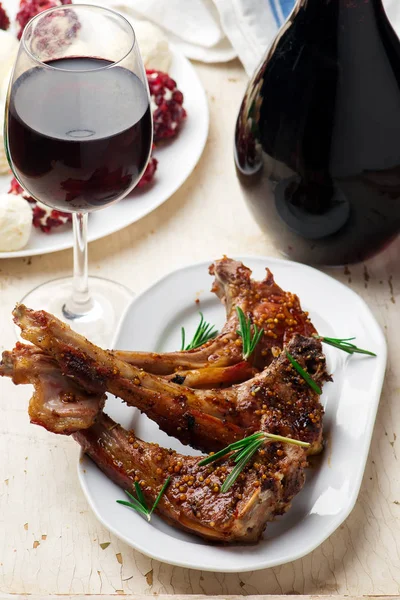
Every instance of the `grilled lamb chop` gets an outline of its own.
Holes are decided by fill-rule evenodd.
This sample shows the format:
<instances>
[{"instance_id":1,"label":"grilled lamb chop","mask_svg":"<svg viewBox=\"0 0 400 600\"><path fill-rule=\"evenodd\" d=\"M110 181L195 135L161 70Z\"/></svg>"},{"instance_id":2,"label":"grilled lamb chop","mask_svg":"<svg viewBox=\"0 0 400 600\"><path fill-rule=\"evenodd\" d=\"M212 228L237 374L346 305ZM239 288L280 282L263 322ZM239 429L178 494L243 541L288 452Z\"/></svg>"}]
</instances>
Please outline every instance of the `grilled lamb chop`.
<instances>
[{"instance_id":1,"label":"grilled lamb chop","mask_svg":"<svg viewBox=\"0 0 400 600\"><path fill-rule=\"evenodd\" d=\"M101 394L107 390L120 397L130 405L135 406L156 422L167 433L178 438L182 442L207 451L215 451L258 430L294 437L311 444L310 453L319 452L322 442L322 420L323 410L318 396L291 365L284 352L263 372L242 384L221 390L195 390L147 373L118 359L111 353L95 346L53 316L43 311L32 311L19 304L14 311L15 322L21 327L22 336L47 352L58 362L64 374L74 378L88 392ZM325 381L330 379L326 371L325 358L318 340L295 335L286 347L289 352L320 386Z\"/></svg>"},{"instance_id":2,"label":"grilled lamb chop","mask_svg":"<svg viewBox=\"0 0 400 600\"><path fill-rule=\"evenodd\" d=\"M257 542L267 523L287 510L293 497L304 485L305 450L288 444L270 443L257 453L228 492L220 493L221 485L233 468L232 462L222 460L215 465L199 466L202 457L189 457L140 440L132 431L128 432L114 422L100 410L95 421L87 416L88 406L73 379L61 375L60 369L53 359L34 347L18 344L13 352L4 352L0 375L12 377L15 383L34 383L35 389L29 411L32 421L55 433L70 433L105 474L123 489L135 493L134 482L139 481L147 502L151 506L168 476L172 479L157 508L159 515L170 524L210 540L226 542ZM90 402L102 406L104 398L100 395L90 397Z\"/></svg>"},{"instance_id":3,"label":"grilled lamb chop","mask_svg":"<svg viewBox=\"0 0 400 600\"><path fill-rule=\"evenodd\" d=\"M34 346L28 346L18 343L12 352L3 352L0 368L0 375L11 377L15 384L33 384L34 392L29 404L29 415L32 422L43 426L47 429L56 433L69 435L73 432L90 427L103 409L106 397L104 393L95 395L87 393L71 379L63 377L58 365L53 358Z\"/></svg>"},{"instance_id":4,"label":"grilled lamb chop","mask_svg":"<svg viewBox=\"0 0 400 600\"><path fill-rule=\"evenodd\" d=\"M171 477L170 483L162 497L156 511L167 522L188 532L213 541L250 543L258 541L267 523L287 510L294 495L300 491L304 483L305 454L303 449L287 444L267 444L246 467L234 485L225 493L220 492L221 485L233 468L232 463L227 461L205 466L198 466L203 457L185 456L149 443L144 442L115 423L103 413L95 424L89 430L82 430L72 436L103 472L118 485L134 494L134 480L139 481L147 503L152 506L167 476Z\"/></svg>"},{"instance_id":5,"label":"grilled lamb chop","mask_svg":"<svg viewBox=\"0 0 400 600\"><path fill-rule=\"evenodd\" d=\"M114 351L117 357L150 373L161 375L178 374L182 376L181 370L197 370L207 367L224 367L236 364L242 361L241 341L237 333L238 323L236 307L241 307L246 316L250 318L254 324L264 329L264 334L251 359L252 364L261 370L273 360L272 348L281 348L297 333L310 337L316 331L306 312L302 311L298 297L294 294L282 290L275 282L272 273L266 268L266 278L262 281L251 280L251 270L239 262L225 257L214 262L208 271L215 277L212 289L226 307L227 321L218 336L197 349L186 351L166 353L133 352L129 351ZM230 379L231 384L241 381Z\"/></svg>"}]
</instances>

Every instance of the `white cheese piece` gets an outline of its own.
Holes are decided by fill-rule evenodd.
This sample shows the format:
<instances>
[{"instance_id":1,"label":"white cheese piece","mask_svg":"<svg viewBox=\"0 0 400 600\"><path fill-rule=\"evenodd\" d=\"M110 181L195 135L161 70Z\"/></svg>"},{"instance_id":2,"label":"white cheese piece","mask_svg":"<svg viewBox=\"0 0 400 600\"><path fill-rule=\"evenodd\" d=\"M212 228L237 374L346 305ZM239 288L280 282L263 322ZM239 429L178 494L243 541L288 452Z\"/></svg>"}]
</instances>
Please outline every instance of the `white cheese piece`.
<instances>
[{"instance_id":1,"label":"white cheese piece","mask_svg":"<svg viewBox=\"0 0 400 600\"><path fill-rule=\"evenodd\" d=\"M136 20L131 22L135 32L136 38L144 64L147 69L153 69L168 72L171 64L171 53L167 36L163 32L160 28L148 21L142 20Z\"/></svg>"},{"instance_id":2,"label":"white cheese piece","mask_svg":"<svg viewBox=\"0 0 400 600\"><path fill-rule=\"evenodd\" d=\"M13 194L2 193L0 196L0 252L14 251L22 249L27 244L32 228L32 211L30 205L22 196Z\"/></svg>"}]
</instances>

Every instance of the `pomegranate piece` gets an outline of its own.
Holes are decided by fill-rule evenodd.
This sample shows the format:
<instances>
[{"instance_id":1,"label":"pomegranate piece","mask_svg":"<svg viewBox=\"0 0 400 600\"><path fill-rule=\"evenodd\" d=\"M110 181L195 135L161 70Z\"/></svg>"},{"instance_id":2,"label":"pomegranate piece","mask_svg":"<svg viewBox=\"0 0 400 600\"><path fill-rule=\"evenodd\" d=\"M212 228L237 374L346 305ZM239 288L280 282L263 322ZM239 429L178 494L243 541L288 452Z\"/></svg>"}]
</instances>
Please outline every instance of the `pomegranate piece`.
<instances>
[{"instance_id":1,"label":"pomegranate piece","mask_svg":"<svg viewBox=\"0 0 400 600\"><path fill-rule=\"evenodd\" d=\"M21 195L25 200L31 204L32 208L32 219L34 227L39 228L44 232L48 233L56 227L72 222L72 214L54 210L46 206L37 204L37 201L26 193L15 178L13 178L10 185L10 189L8 193L12 194Z\"/></svg>"},{"instance_id":2,"label":"pomegranate piece","mask_svg":"<svg viewBox=\"0 0 400 600\"><path fill-rule=\"evenodd\" d=\"M2 30L6 30L8 29L10 25L10 21L8 16L1 2L0 3L0 29Z\"/></svg>"},{"instance_id":3,"label":"pomegranate piece","mask_svg":"<svg viewBox=\"0 0 400 600\"><path fill-rule=\"evenodd\" d=\"M32 209L33 217L33 226L40 229L46 233L50 233L52 229L72 222L72 214L50 209L44 206L39 206L34 200L35 204Z\"/></svg>"},{"instance_id":4,"label":"pomegranate piece","mask_svg":"<svg viewBox=\"0 0 400 600\"><path fill-rule=\"evenodd\" d=\"M15 178L13 178L10 185L10 189L8 193L13 194L19 195L19 194L23 195L24 198L27 199L27 196L23 189Z\"/></svg>"},{"instance_id":5,"label":"pomegranate piece","mask_svg":"<svg viewBox=\"0 0 400 600\"><path fill-rule=\"evenodd\" d=\"M20 4L20 8L16 16L16 19L20 27L18 34L18 39L21 38L23 31L29 20L41 12L45 11L47 9L72 3L71 0L21 0ZM43 27L43 32L41 32L44 38L48 38L49 36L54 35L54 27L52 28L48 26L46 28L46 21L50 20L46 18L41 24L41 30ZM64 33L66 39L69 33ZM75 19L77 23L77 18L74 12ZM52 15L48 15L48 17L52 17Z\"/></svg>"},{"instance_id":6,"label":"pomegranate piece","mask_svg":"<svg viewBox=\"0 0 400 600\"><path fill-rule=\"evenodd\" d=\"M183 106L184 97L181 91L177 89L176 82L166 73L160 71L147 69L146 72L153 108L154 143L156 143L162 140L170 139L176 136L182 124L186 117L186 111Z\"/></svg>"}]
</instances>

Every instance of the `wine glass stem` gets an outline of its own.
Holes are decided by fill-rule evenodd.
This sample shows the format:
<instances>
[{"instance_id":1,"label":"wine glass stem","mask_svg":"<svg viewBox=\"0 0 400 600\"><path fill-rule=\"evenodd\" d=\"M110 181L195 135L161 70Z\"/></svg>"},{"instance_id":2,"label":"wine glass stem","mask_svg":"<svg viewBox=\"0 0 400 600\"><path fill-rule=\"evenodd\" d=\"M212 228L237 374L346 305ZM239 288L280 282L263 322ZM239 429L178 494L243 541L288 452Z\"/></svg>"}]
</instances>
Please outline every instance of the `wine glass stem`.
<instances>
[{"instance_id":1,"label":"wine glass stem","mask_svg":"<svg viewBox=\"0 0 400 600\"><path fill-rule=\"evenodd\" d=\"M74 240L73 253L73 278L72 293L63 308L64 315L70 319L82 317L90 311L93 307L93 301L89 293L88 280L88 254L87 231L88 213L73 213L73 236Z\"/></svg>"}]
</instances>

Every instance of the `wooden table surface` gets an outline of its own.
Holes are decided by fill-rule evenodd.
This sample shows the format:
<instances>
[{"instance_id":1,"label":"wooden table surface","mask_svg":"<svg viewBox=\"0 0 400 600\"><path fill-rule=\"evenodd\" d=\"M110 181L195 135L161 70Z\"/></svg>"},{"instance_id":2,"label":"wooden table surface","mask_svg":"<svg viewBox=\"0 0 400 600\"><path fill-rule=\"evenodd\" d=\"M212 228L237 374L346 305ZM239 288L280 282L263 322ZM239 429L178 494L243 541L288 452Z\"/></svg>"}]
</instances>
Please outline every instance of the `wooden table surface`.
<instances>
[{"instance_id":1,"label":"wooden table surface","mask_svg":"<svg viewBox=\"0 0 400 600\"><path fill-rule=\"evenodd\" d=\"M367 301L387 336L389 347L389 363L370 453L359 499L350 517L330 538L311 554L298 561L268 570L242 574L216 574L168 566L141 555L109 533L93 516L78 484L76 468L79 449L73 440L54 435L29 424L27 412L29 389L24 386L16 388L7 380L0 381L0 596L32 594L34 598L50 595L139 595L224 595L290 594L319 595L396 595L400 593L400 488L398 456L400 452L400 279L399 270L400 242L395 242L385 253L368 263L345 269L327 270L332 276L347 284ZM235 177L232 156L232 142L235 117L246 83L246 77L239 63L234 61L228 65L196 66L207 92L211 114L211 125L206 149L193 174L176 194L150 215L120 232L90 245L90 269L92 273L119 280L138 292L172 269L191 262L220 256L245 254L278 255L267 235L261 232L247 210ZM0 261L0 350L9 349L16 342L10 312L17 300L39 283L70 274L72 265L71 250L51 255ZM104 550L100 544L111 543Z\"/></svg>"}]
</instances>

